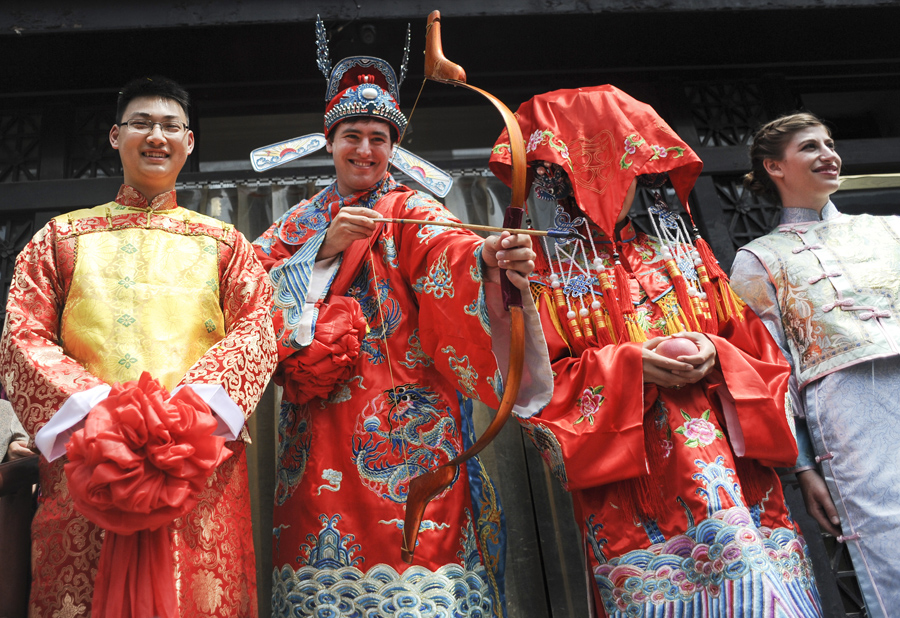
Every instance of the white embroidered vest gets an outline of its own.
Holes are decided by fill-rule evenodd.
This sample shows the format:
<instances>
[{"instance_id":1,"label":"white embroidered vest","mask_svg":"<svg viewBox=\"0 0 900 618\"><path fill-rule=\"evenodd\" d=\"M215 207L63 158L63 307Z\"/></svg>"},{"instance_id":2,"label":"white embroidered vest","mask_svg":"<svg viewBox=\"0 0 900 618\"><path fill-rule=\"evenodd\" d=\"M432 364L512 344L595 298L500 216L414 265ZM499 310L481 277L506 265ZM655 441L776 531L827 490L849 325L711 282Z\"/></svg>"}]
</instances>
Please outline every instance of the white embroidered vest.
<instances>
[{"instance_id":1,"label":"white embroidered vest","mask_svg":"<svg viewBox=\"0 0 900 618\"><path fill-rule=\"evenodd\" d=\"M753 253L767 268L776 288L783 326L802 388L814 380L834 371L868 360L900 354L900 221L898 217L883 217L842 215L827 221L784 224L769 234L753 241L741 249Z\"/></svg>"}]
</instances>

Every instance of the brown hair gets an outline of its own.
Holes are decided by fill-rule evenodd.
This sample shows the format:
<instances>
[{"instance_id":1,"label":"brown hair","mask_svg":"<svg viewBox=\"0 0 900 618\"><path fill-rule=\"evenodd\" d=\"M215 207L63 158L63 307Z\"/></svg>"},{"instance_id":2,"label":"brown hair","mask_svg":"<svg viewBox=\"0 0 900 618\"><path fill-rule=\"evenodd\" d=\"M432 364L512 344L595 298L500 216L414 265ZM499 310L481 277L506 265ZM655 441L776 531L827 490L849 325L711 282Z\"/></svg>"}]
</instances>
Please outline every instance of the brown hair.
<instances>
[{"instance_id":1,"label":"brown hair","mask_svg":"<svg viewBox=\"0 0 900 618\"><path fill-rule=\"evenodd\" d=\"M806 128L817 126L822 126L831 135L830 130L821 119L809 112L799 112L780 117L765 124L756 131L749 151L751 162L751 171L744 176L743 184L746 189L774 203L780 203L780 197L776 186L769 176L764 166L764 159L779 159L783 156L785 147L795 133Z\"/></svg>"}]
</instances>

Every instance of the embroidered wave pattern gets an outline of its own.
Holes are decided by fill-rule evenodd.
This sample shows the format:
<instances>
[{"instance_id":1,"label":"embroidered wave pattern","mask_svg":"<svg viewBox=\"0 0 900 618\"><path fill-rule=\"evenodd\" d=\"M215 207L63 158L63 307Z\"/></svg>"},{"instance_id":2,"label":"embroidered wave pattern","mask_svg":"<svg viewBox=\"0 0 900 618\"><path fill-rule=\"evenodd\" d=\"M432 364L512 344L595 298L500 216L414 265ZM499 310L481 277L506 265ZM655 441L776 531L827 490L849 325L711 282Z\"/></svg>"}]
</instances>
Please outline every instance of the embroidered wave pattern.
<instances>
[{"instance_id":1,"label":"embroidered wave pattern","mask_svg":"<svg viewBox=\"0 0 900 618\"><path fill-rule=\"evenodd\" d=\"M734 507L716 513L681 535L643 550L632 551L595 568L594 574L606 612L613 618L670 616L714 618L736 616L751 618L776 616L787 618L814 618L820 615L818 597L809 560L805 558L806 543L795 531L786 528L772 529L755 527L747 508Z\"/></svg>"},{"instance_id":2,"label":"embroidered wave pattern","mask_svg":"<svg viewBox=\"0 0 900 618\"><path fill-rule=\"evenodd\" d=\"M466 570L463 566L455 564L446 565L433 572L421 566L412 566L399 575L390 565L378 564L365 573L354 567L323 569L307 566L295 571L288 565L274 571L272 615L276 617L353 618L490 618L493 614L491 595L485 580L483 566L477 571Z\"/></svg>"}]
</instances>

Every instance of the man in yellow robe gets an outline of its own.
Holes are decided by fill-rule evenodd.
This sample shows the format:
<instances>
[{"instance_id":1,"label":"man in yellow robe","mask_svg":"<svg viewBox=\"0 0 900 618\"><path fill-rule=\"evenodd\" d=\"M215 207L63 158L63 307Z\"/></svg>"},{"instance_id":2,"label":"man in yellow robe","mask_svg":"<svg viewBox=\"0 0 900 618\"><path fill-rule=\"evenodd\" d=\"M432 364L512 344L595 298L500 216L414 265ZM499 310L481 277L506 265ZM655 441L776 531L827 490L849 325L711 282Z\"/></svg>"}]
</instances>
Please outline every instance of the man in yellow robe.
<instances>
[{"instance_id":1,"label":"man in yellow robe","mask_svg":"<svg viewBox=\"0 0 900 618\"><path fill-rule=\"evenodd\" d=\"M117 123L110 130L110 144L120 152L125 180L113 202L55 217L35 236L18 257L9 296L7 318L0 345L0 380L25 428L40 449L41 497L32 530L31 616L89 616L104 531L75 510L64 471L66 441L80 427L91 408L107 397L112 384L135 380L146 371L170 391L188 385L207 402L233 455L213 472L194 509L167 527L173 553L178 609L180 616L257 616L255 569L243 423L255 408L275 366L274 334L267 311L272 295L265 273L246 239L230 225L177 206L175 181L195 143L188 124L188 94L165 77L131 81L118 96Z\"/></svg>"}]
</instances>

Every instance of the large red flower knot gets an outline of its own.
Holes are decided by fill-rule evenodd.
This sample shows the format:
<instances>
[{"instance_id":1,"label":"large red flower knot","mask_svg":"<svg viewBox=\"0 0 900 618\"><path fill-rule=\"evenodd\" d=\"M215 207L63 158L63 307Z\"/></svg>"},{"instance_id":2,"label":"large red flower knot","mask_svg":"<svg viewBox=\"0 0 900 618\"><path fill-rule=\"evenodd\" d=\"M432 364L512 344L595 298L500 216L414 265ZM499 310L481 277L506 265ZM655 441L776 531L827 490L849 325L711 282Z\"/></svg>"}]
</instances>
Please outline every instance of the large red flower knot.
<instances>
[{"instance_id":1,"label":"large red flower knot","mask_svg":"<svg viewBox=\"0 0 900 618\"><path fill-rule=\"evenodd\" d=\"M299 350L281 362L274 377L276 383L284 387L284 400L300 404L317 397L323 398L328 396L337 384L350 378L361 348L361 342L367 331L367 322L357 301L350 297L333 297L326 303L320 303L314 338L311 344Z\"/></svg>"},{"instance_id":2,"label":"large red flower knot","mask_svg":"<svg viewBox=\"0 0 900 618\"><path fill-rule=\"evenodd\" d=\"M130 534L142 530L155 530L186 514L196 505L199 495L213 471L232 454L224 446L225 438L212 435L218 424L206 403L190 388L183 389L170 398L168 391L146 372L138 380L113 387L108 397L90 411L84 427L73 434L66 448L69 461L64 466L70 492L77 510L94 523L117 534Z\"/></svg>"}]
</instances>

